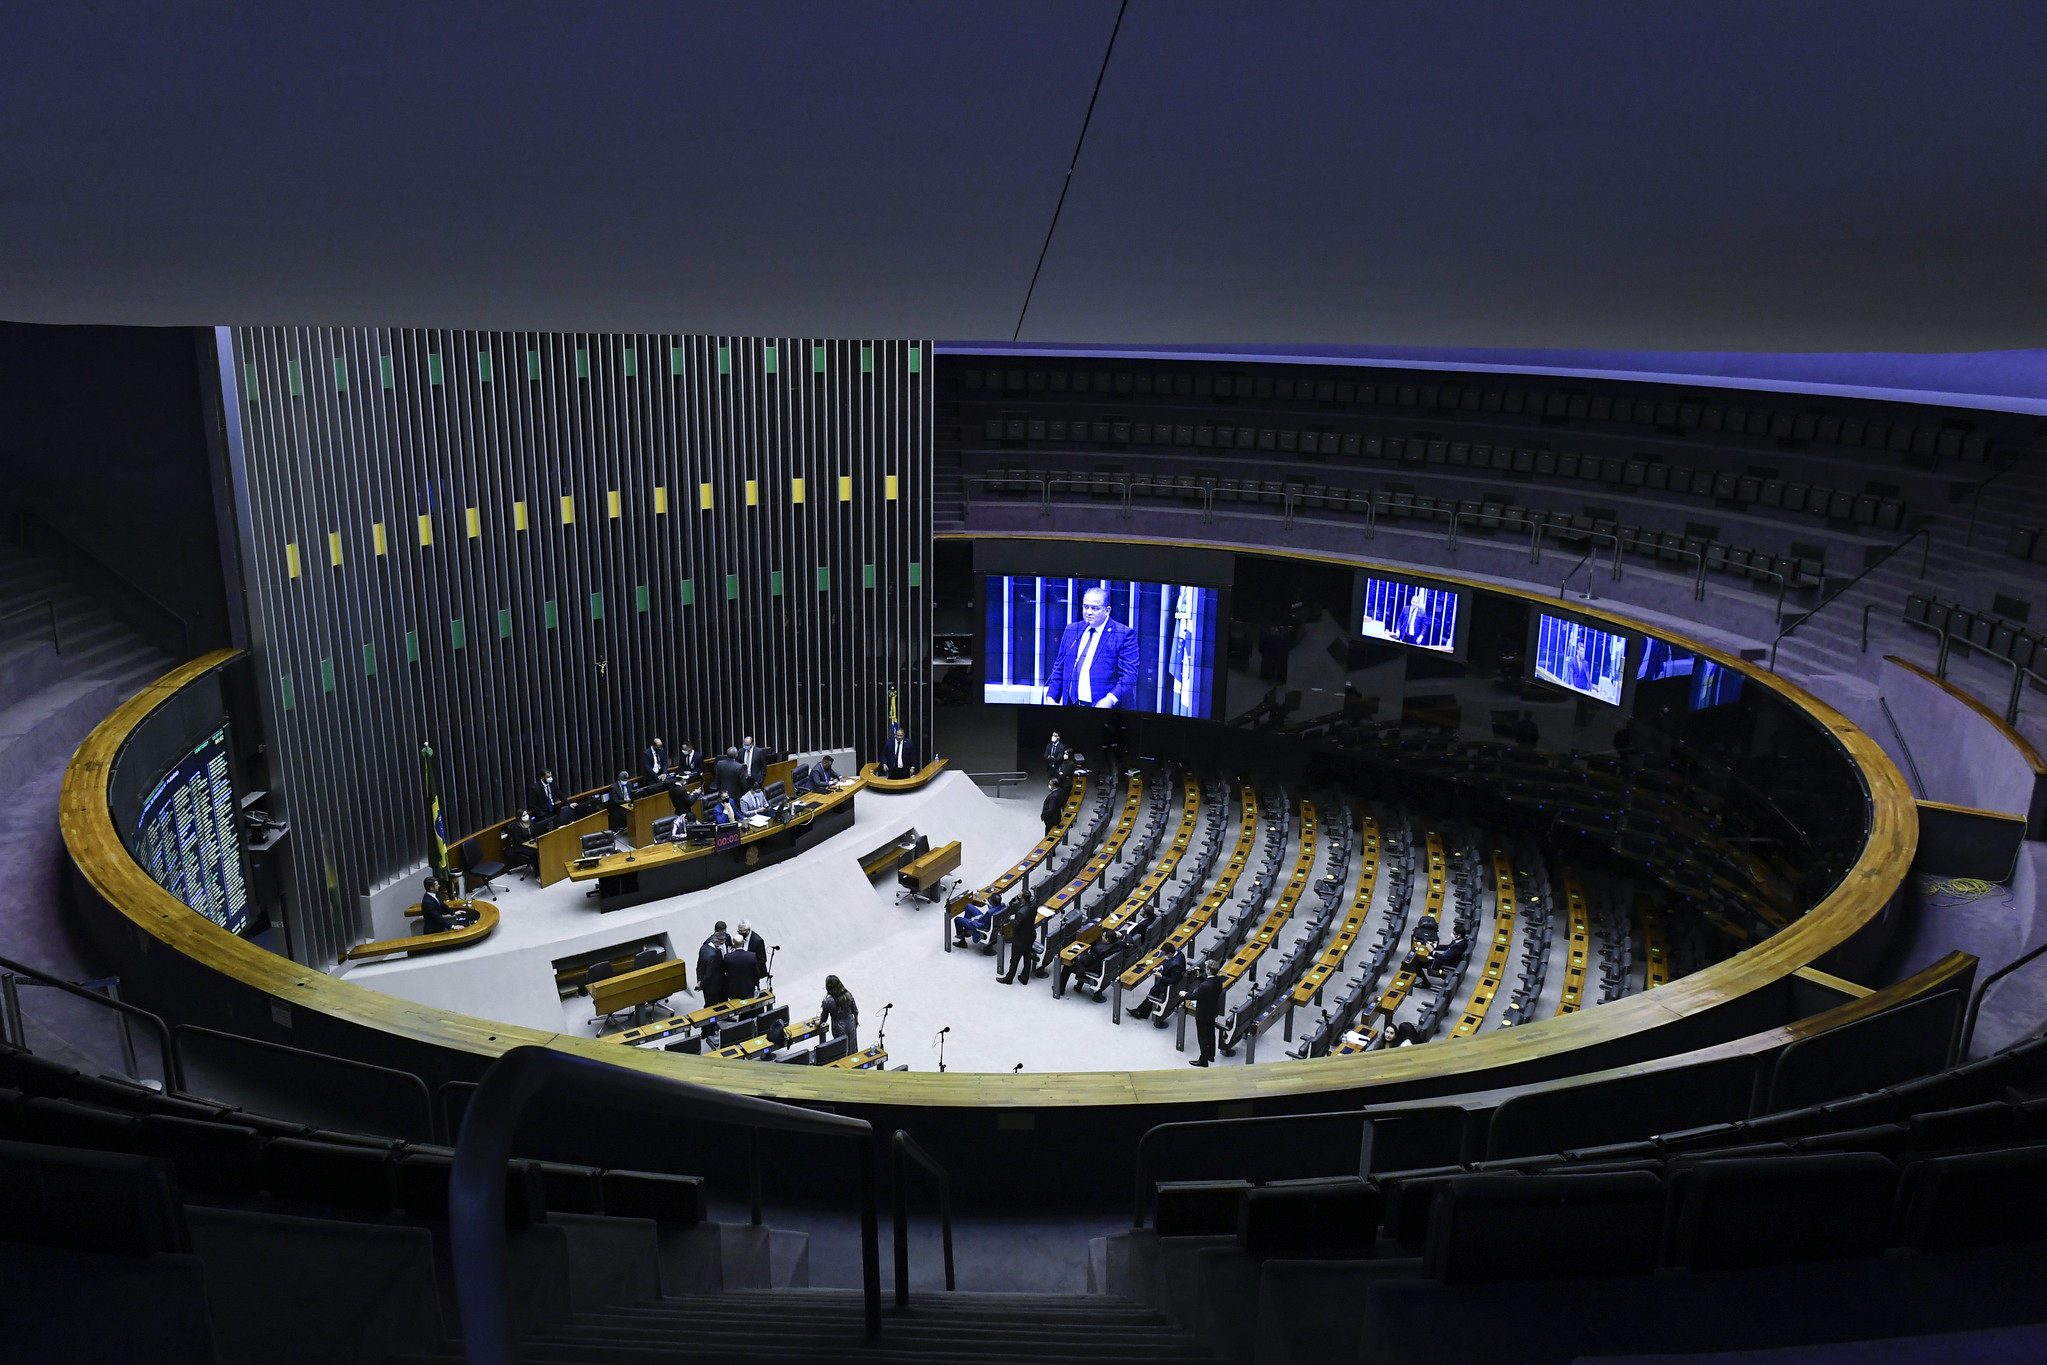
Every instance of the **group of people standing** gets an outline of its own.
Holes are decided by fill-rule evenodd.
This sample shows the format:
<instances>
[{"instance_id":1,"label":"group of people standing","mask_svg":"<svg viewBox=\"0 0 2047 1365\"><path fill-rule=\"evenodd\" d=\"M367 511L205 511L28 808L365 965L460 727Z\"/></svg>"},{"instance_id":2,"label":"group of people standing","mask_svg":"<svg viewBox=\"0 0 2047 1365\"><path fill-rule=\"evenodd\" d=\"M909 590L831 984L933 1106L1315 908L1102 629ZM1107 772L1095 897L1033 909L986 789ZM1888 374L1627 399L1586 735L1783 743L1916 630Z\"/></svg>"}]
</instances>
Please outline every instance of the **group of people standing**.
<instances>
[{"instance_id":1,"label":"group of people standing","mask_svg":"<svg viewBox=\"0 0 2047 1365\"><path fill-rule=\"evenodd\" d=\"M760 934L743 918L731 929L720 919L700 946L697 961L698 986L706 1005L731 1000L751 1000L772 984L772 975L767 970L771 952ZM828 975L819 1009L822 1036L850 1039L849 1046L857 1049L858 1003L836 975Z\"/></svg>"}]
</instances>

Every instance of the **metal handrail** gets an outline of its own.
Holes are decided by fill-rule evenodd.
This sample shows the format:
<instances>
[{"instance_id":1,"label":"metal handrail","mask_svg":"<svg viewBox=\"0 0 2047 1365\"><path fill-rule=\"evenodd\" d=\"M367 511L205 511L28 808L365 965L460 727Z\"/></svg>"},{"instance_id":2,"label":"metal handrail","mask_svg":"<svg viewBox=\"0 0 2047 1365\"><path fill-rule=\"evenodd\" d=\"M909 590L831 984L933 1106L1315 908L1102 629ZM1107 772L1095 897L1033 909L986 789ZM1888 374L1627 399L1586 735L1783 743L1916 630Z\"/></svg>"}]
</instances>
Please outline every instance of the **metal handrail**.
<instances>
[{"instance_id":1,"label":"metal handrail","mask_svg":"<svg viewBox=\"0 0 2047 1365\"><path fill-rule=\"evenodd\" d=\"M1950 647L1952 637L1950 633L1928 622L1916 620L1910 617L1901 616L1900 621L1905 624L1927 630L1939 637L1939 646L1936 657L1934 674L1936 678L1945 680Z\"/></svg>"},{"instance_id":2,"label":"metal handrail","mask_svg":"<svg viewBox=\"0 0 2047 1365\"><path fill-rule=\"evenodd\" d=\"M1902 731L1888 705L1887 699L1879 695L1878 700L1882 713L1905 758L1918 798L1922 800L1926 799L1926 789L1911 751Z\"/></svg>"},{"instance_id":3,"label":"metal handrail","mask_svg":"<svg viewBox=\"0 0 2047 1365\"><path fill-rule=\"evenodd\" d=\"M1772 642L1767 668L1773 672L1778 646L1781 641L1816 616L1834 602L1839 600L1870 574L1885 564L1900 551L1916 539L1924 538L1919 576L1923 580L1927 574L1931 542L1930 528L1923 527L1888 549L1834 594L1821 601L1811 610L1800 615L1789 625L1780 630Z\"/></svg>"},{"instance_id":4,"label":"metal handrail","mask_svg":"<svg viewBox=\"0 0 2047 1365\"><path fill-rule=\"evenodd\" d=\"M909 1300L909 1253L905 1158L913 1160L936 1179L938 1186L946 1291L956 1290L949 1174L902 1129L896 1129L893 1135L895 1301L898 1310L907 1309Z\"/></svg>"},{"instance_id":5,"label":"metal handrail","mask_svg":"<svg viewBox=\"0 0 2047 1365\"><path fill-rule=\"evenodd\" d=\"M1148 1184L1148 1145L1160 1134L1169 1131L1203 1130L1264 1125L1305 1124L1341 1119L1364 1122L1364 1137L1361 1146L1359 1175L1366 1174L1369 1166L1372 1118L1369 1110L1355 1109L1301 1114L1172 1122L1156 1125L1145 1132L1140 1138L1135 1151L1135 1196L1133 1208L1133 1228L1145 1227Z\"/></svg>"},{"instance_id":6,"label":"metal handrail","mask_svg":"<svg viewBox=\"0 0 2047 1365\"><path fill-rule=\"evenodd\" d=\"M410 1082L417 1089L424 1119L424 1130L432 1142L444 1142L445 1132L437 1123L431 1094L424 1081L414 1073L359 1061L353 1059L253 1038L191 1024L182 1023L173 1026L173 1035L191 1035L224 1040L254 1048Z\"/></svg>"},{"instance_id":7,"label":"metal handrail","mask_svg":"<svg viewBox=\"0 0 2047 1365\"><path fill-rule=\"evenodd\" d=\"M1527 526L1531 533L1531 563L1540 563L1540 537L1545 524L1536 522L1529 518L1493 512L1492 516L1502 525L1513 524ZM1445 549L1453 553L1459 546L1459 536L1461 521L1467 516L1481 521L1487 514L1480 510L1468 510L1459 506L1451 508L1450 529L1446 534Z\"/></svg>"},{"instance_id":8,"label":"metal handrail","mask_svg":"<svg viewBox=\"0 0 2047 1365\"><path fill-rule=\"evenodd\" d=\"M1005 786L1020 785L1029 775L1021 771L1007 771L1003 772L970 772L966 774L969 780L979 782L985 779L992 780L1000 797Z\"/></svg>"},{"instance_id":9,"label":"metal handrail","mask_svg":"<svg viewBox=\"0 0 2047 1365\"><path fill-rule=\"evenodd\" d=\"M58 631L58 623L54 599L47 599L17 607L0 613L0 622L41 610L47 612L52 643L54 652L61 656L61 644Z\"/></svg>"},{"instance_id":10,"label":"metal handrail","mask_svg":"<svg viewBox=\"0 0 2047 1365\"><path fill-rule=\"evenodd\" d=\"M2020 968L2027 965L2047 952L2047 942L2043 942L1998 970L1985 977L1973 993L1956 1054L1956 1062L1966 1060L1976 1027L1980 1010L1991 986Z\"/></svg>"},{"instance_id":11,"label":"metal handrail","mask_svg":"<svg viewBox=\"0 0 2047 1365\"><path fill-rule=\"evenodd\" d=\"M520 1046L501 1055L486 1072L468 1108L452 1168L449 1193L449 1223L453 1265L467 1358L476 1365L513 1365L516 1358L513 1328L506 1299L505 1188L511 1145L522 1113L543 1092L553 1100L604 1105L634 1100L678 1118L856 1139L859 1149L865 1325L869 1338L880 1337L882 1327L872 1125L863 1120L730 1093L652 1073L636 1071L542 1047Z\"/></svg>"},{"instance_id":12,"label":"metal handrail","mask_svg":"<svg viewBox=\"0 0 2047 1365\"><path fill-rule=\"evenodd\" d=\"M43 531L63 543L177 624L181 637L184 660L193 657L190 623L184 614L171 607L69 534L56 527L45 518L31 509L24 508L19 511L20 527L19 538L25 548L27 544L27 525L30 520L37 522Z\"/></svg>"},{"instance_id":13,"label":"metal handrail","mask_svg":"<svg viewBox=\"0 0 2047 1365\"><path fill-rule=\"evenodd\" d=\"M1592 545L1560 582L1558 594L1558 601L1565 600L1569 583L1579 571L1587 566L1597 551L1598 546ZM1594 575L1588 574L1588 601L1592 595L1591 585L1594 580Z\"/></svg>"},{"instance_id":14,"label":"metal handrail","mask_svg":"<svg viewBox=\"0 0 2047 1365\"><path fill-rule=\"evenodd\" d=\"M74 996L117 1011L125 1016L146 1021L157 1033L165 1075L166 1091L184 1091L183 1069L172 1031L161 1017L127 1002L96 993L78 985L4 957L0 957L0 970L16 974ZM18 1015L18 1003L12 997L12 988L9 982L9 1009Z\"/></svg>"},{"instance_id":15,"label":"metal handrail","mask_svg":"<svg viewBox=\"0 0 2047 1365\"><path fill-rule=\"evenodd\" d=\"M1969 517L1965 532L1964 546L1973 545L1973 535L1977 520L1980 497L1985 489L2021 464L2027 451L2014 454L2004 467L1976 485L1972 493ZM2039 442L2035 441L2027 450L2032 451L2039 449Z\"/></svg>"}]
</instances>

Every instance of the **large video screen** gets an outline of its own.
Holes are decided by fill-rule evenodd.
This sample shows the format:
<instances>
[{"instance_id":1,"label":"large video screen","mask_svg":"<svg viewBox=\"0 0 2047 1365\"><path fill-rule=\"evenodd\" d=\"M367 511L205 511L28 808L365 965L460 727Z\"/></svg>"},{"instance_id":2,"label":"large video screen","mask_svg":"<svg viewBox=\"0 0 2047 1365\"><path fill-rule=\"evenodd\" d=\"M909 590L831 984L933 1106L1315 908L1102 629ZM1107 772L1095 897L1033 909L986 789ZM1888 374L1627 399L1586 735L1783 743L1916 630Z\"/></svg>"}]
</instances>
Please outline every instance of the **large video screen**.
<instances>
[{"instance_id":1,"label":"large video screen","mask_svg":"<svg viewBox=\"0 0 2047 1365\"><path fill-rule=\"evenodd\" d=\"M992 703L1107 706L1204 719L1211 718L1220 592L1215 588L1113 579L988 574L983 583L986 607L984 701Z\"/></svg>"},{"instance_id":2,"label":"large video screen","mask_svg":"<svg viewBox=\"0 0 2047 1365\"><path fill-rule=\"evenodd\" d=\"M1737 670L1666 641L1651 639L1646 643L1637 673L1638 680L1647 682L1682 677L1690 679L1689 710L1698 711L1736 702L1741 694L1743 676Z\"/></svg>"},{"instance_id":3,"label":"large video screen","mask_svg":"<svg viewBox=\"0 0 2047 1365\"><path fill-rule=\"evenodd\" d=\"M1403 581L1366 575L1363 580L1360 634L1366 638L1398 643L1446 654L1455 653L1462 595L1453 589L1429 587Z\"/></svg>"},{"instance_id":4,"label":"large video screen","mask_svg":"<svg viewBox=\"0 0 2047 1365\"><path fill-rule=\"evenodd\" d=\"M1624 634L1603 630L1585 623L1543 612L1538 614L1533 654L1535 675L1542 680L1611 705L1621 704L1626 677L1627 638Z\"/></svg>"},{"instance_id":5,"label":"large video screen","mask_svg":"<svg viewBox=\"0 0 2047 1365\"><path fill-rule=\"evenodd\" d=\"M248 928L249 906L237 805L230 776L228 736L224 725L178 759L143 802L132 841L132 852L154 880L188 906L233 933L241 934Z\"/></svg>"}]
</instances>

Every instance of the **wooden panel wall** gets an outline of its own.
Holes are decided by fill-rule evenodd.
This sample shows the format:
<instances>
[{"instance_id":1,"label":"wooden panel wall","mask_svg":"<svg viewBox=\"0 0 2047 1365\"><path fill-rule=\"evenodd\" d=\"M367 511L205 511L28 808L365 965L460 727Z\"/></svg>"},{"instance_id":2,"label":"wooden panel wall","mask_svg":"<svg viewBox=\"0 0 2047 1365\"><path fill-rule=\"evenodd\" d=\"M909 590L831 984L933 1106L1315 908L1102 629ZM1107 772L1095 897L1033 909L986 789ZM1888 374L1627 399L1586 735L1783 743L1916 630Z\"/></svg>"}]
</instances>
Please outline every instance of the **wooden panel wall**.
<instances>
[{"instance_id":1,"label":"wooden panel wall","mask_svg":"<svg viewBox=\"0 0 2047 1365\"><path fill-rule=\"evenodd\" d=\"M364 935L357 897L427 854L418 747L435 746L451 835L508 817L543 763L577 791L630 767L651 735L715 750L749 733L775 749L879 748L893 682L908 731L928 751L931 411L928 342L245 327L220 331L252 645L263 696L271 778L290 821L285 893L293 956L323 966Z\"/></svg>"}]
</instances>

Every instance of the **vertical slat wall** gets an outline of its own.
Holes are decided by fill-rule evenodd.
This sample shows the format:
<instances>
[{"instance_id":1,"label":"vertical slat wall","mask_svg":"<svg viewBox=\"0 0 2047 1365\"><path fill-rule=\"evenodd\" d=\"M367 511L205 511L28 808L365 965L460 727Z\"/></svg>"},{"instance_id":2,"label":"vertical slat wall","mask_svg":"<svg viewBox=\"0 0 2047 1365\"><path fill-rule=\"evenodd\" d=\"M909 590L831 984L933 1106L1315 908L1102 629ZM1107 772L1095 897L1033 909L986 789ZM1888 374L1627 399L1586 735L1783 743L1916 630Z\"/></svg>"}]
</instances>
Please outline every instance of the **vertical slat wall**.
<instances>
[{"instance_id":1,"label":"vertical slat wall","mask_svg":"<svg viewBox=\"0 0 2047 1365\"><path fill-rule=\"evenodd\" d=\"M886 729L887 685L897 684L905 727L927 752L931 439L928 342L246 327L232 333L242 424L252 636L264 690L272 774L291 824L285 908L295 957L326 965L363 936L358 897L427 854L417 748L434 743L451 836L512 815L543 764L580 791L630 767L651 735L713 751L750 733L772 748L877 751Z\"/></svg>"}]
</instances>

